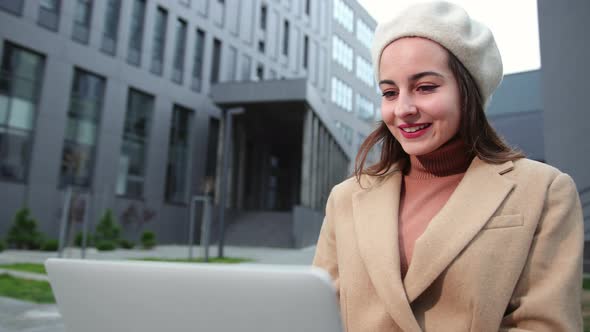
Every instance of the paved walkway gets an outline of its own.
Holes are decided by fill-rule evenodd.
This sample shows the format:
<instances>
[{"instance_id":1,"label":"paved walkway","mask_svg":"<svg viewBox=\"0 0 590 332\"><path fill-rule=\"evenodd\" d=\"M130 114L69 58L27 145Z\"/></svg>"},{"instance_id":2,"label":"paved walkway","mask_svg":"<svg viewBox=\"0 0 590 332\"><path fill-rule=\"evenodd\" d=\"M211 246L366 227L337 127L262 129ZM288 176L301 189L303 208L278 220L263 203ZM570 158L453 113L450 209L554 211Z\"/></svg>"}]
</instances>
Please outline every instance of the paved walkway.
<instances>
[{"instance_id":1,"label":"paved walkway","mask_svg":"<svg viewBox=\"0 0 590 332\"><path fill-rule=\"evenodd\" d=\"M0 297L0 332L65 332L61 317L55 305L41 305ZM303 249L287 249L225 246L224 251L224 256L254 259L254 263L267 264L310 265L315 251L315 246ZM98 252L93 249L87 251L86 256L89 259L113 260L154 257L161 258L188 258L189 251L187 246L180 246L170 245L168 246L159 246L152 250L117 250L110 252ZM34 251L24 251L8 250L0 253L0 264L24 262L35 263L42 263L50 257L57 257L57 253L50 253ZM12 275L25 278L41 280L46 280L46 276L37 274L18 272L0 269L0 274L6 272ZM81 258L81 253L79 249L67 249L64 253L64 257L75 258ZM209 254L211 258L217 256L217 246L211 246ZM198 257L202 254L200 247L194 247L194 257Z\"/></svg>"}]
</instances>

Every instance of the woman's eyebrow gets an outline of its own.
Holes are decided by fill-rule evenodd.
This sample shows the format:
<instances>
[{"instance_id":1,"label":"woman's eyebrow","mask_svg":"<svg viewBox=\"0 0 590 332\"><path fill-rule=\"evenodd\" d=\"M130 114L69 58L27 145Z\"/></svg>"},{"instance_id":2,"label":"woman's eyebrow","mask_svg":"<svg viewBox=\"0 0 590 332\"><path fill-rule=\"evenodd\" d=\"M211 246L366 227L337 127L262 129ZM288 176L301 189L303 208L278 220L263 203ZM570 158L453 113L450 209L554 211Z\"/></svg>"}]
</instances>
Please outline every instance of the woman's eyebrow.
<instances>
[{"instance_id":1,"label":"woman's eyebrow","mask_svg":"<svg viewBox=\"0 0 590 332\"><path fill-rule=\"evenodd\" d=\"M409 77L408 81L413 82L427 76L434 76L442 78L444 78L445 77L441 74L437 72L433 71L424 71L426 72L422 72L414 74ZM378 85L384 84L393 85L397 85L394 81L389 79L384 79L386 80L381 80Z\"/></svg>"}]
</instances>

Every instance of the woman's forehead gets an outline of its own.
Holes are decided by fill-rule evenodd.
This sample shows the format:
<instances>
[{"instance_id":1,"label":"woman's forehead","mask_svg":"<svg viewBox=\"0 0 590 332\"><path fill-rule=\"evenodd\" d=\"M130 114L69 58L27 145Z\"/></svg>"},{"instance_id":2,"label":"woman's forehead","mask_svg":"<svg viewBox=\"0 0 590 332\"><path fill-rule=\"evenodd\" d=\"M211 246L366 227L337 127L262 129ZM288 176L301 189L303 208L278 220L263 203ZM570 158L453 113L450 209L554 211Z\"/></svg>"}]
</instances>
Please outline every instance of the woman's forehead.
<instances>
[{"instance_id":1,"label":"woman's forehead","mask_svg":"<svg viewBox=\"0 0 590 332\"><path fill-rule=\"evenodd\" d=\"M379 69L382 80L384 75L390 75L397 73L415 74L417 72L427 71L448 72L448 52L445 48L434 42L428 39L417 37L406 37L394 41L384 48L381 56Z\"/></svg>"}]
</instances>

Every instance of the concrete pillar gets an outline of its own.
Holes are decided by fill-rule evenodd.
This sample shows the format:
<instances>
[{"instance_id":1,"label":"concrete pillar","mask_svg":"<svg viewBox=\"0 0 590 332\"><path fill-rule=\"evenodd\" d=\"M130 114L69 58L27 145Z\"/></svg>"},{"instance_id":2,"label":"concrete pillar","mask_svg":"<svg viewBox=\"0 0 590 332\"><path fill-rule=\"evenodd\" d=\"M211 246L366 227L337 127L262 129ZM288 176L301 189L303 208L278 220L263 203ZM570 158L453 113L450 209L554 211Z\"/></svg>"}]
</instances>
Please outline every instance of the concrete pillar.
<instances>
[{"instance_id":1,"label":"concrete pillar","mask_svg":"<svg viewBox=\"0 0 590 332\"><path fill-rule=\"evenodd\" d=\"M309 109L304 110L303 129L302 155L301 170L301 178L300 203L302 206L309 207L310 203L309 197L311 178L312 139L313 119L313 112Z\"/></svg>"},{"instance_id":2,"label":"concrete pillar","mask_svg":"<svg viewBox=\"0 0 590 332\"><path fill-rule=\"evenodd\" d=\"M318 129L319 121L317 117L313 116L312 133L311 156L311 170L309 194L310 196L310 208L316 208L315 204L316 200L316 188L318 176L317 172L318 150Z\"/></svg>"}]
</instances>

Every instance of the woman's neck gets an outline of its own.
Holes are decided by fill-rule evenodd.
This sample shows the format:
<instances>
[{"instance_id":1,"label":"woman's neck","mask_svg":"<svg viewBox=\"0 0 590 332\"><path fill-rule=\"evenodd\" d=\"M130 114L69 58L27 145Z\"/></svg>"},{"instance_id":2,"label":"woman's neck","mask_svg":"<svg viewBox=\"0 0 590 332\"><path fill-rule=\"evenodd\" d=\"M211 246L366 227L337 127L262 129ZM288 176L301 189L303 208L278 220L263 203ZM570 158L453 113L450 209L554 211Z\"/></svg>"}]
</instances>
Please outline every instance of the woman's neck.
<instances>
[{"instance_id":1,"label":"woman's neck","mask_svg":"<svg viewBox=\"0 0 590 332\"><path fill-rule=\"evenodd\" d=\"M465 144L459 137L455 137L436 150L425 155L417 156L410 156L410 165L409 170L406 175L415 178L431 178L449 176L466 172L473 157L467 151Z\"/></svg>"}]
</instances>

